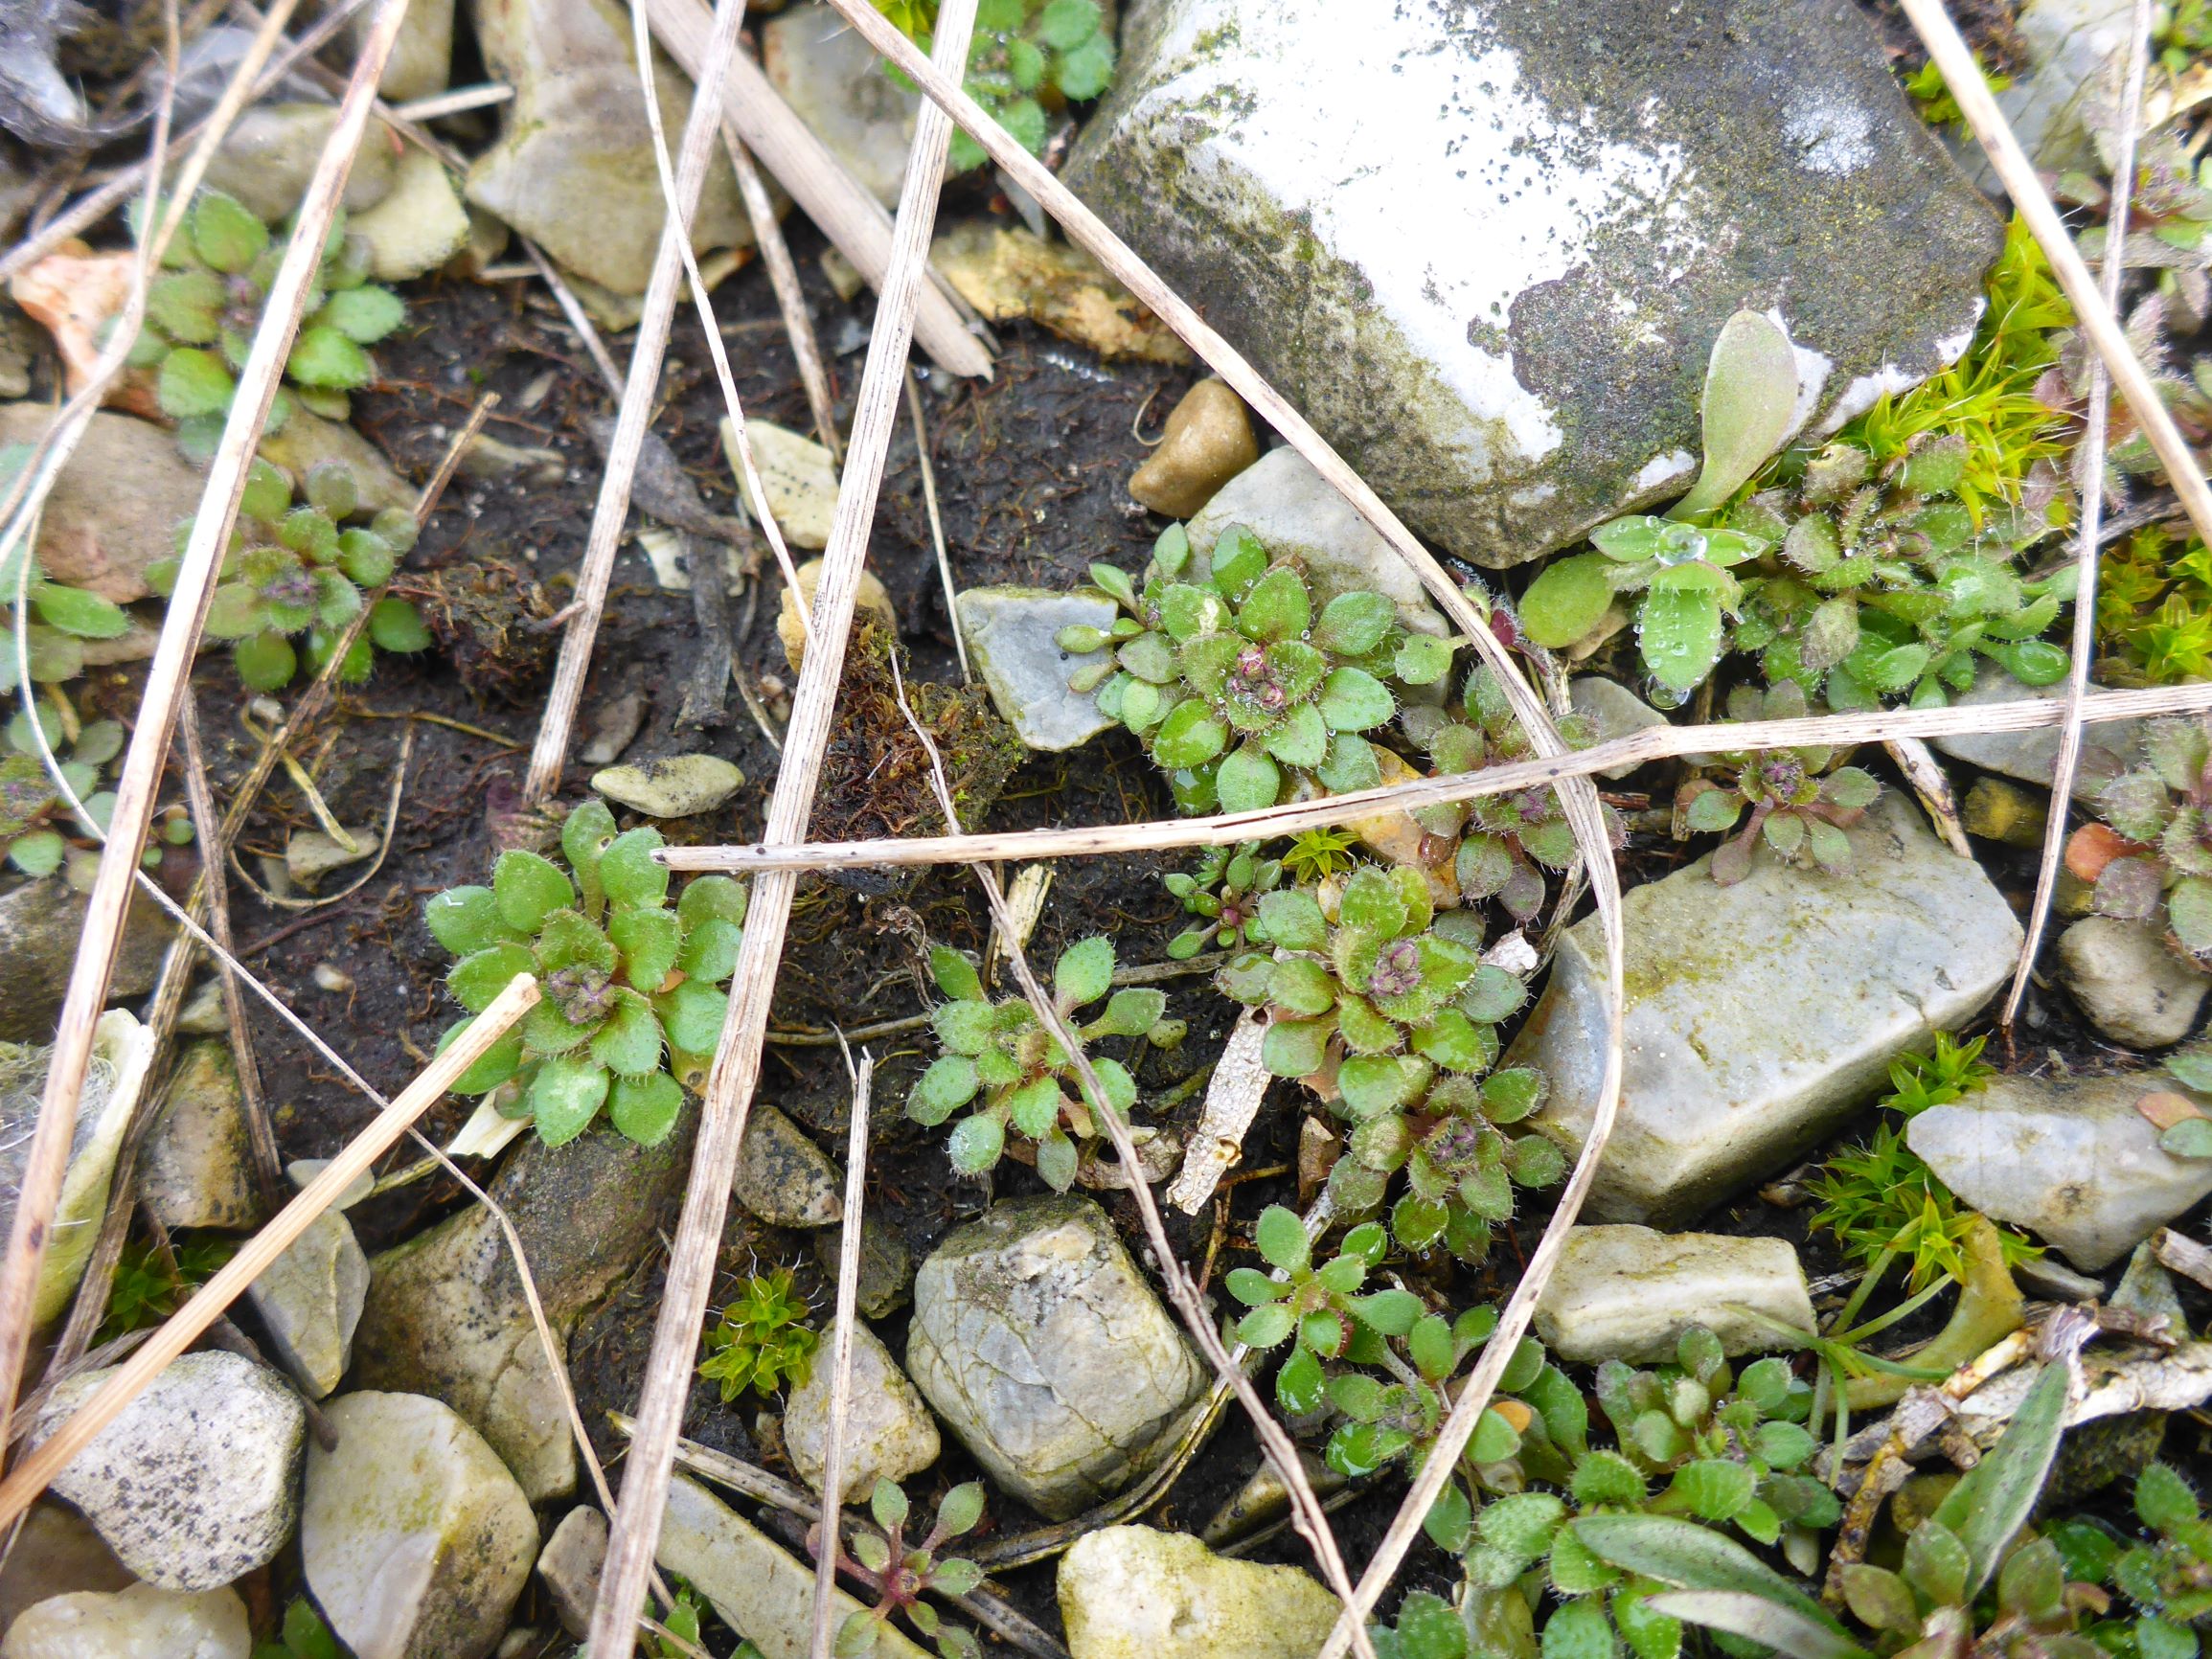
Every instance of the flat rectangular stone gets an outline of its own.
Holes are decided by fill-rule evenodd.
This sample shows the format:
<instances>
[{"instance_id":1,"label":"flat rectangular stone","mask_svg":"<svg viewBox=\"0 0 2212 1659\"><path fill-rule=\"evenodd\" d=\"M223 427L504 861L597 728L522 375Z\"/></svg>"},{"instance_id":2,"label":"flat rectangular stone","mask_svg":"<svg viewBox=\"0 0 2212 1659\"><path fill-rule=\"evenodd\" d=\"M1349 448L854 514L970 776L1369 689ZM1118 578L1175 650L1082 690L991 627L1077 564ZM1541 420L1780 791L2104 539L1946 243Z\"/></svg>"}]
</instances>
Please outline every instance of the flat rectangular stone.
<instances>
[{"instance_id":1,"label":"flat rectangular stone","mask_svg":"<svg viewBox=\"0 0 2212 1659\"><path fill-rule=\"evenodd\" d=\"M1851 832L1859 866L1844 876L1789 868L1763 847L1742 884L1717 887L1703 860L1627 895L1625 1066L1620 1114L1586 1207L1591 1219L1677 1226L1802 1154L1881 1087L1892 1058L1968 1020L2008 977L2022 937L2018 921L1979 866L1944 849L1914 807L1891 790ZM1546 991L1504 1063L1540 1065L1551 1078L1551 1101L1531 1125L1579 1154L1597 1102L1605 1053L1603 937L1593 916L1562 939Z\"/></svg>"},{"instance_id":2,"label":"flat rectangular stone","mask_svg":"<svg viewBox=\"0 0 2212 1659\"><path fill-rule=\"evenodd\" d=\"M1799 1329L1815 1329L1806 1278L1794 1249L1784 1239L1662 1233L1636 1224L1572 1227L1558 1266L1534 1312L1536 1331L1554 1356L1585 1364L1614 1359L1643 1362L1673 1361L1683 1330L1696 1324L1714 1333L1730 1355L1772 1351L1788 1344L1771 1327L1737 1309L1745 1308Z\"/></svg>"}]
</instances>

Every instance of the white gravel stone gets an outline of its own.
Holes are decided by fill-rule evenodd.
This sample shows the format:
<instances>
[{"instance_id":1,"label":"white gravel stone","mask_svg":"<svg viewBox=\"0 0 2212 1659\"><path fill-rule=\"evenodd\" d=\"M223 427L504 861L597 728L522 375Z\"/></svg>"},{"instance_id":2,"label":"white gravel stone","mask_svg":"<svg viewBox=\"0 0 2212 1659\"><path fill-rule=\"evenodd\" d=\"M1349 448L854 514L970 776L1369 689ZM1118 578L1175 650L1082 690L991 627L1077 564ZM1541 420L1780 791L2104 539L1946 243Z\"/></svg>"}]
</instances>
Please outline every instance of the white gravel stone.
<instances>
[{"instance_id":1,"label":"white gravel stone","mask_svg":"<svg viewBox=\"0 0 2212 1659\"><path fill-rule=\"evenodd\" d=\"M1742 1306L1800 1329L1815 1329L1807 1283L1795 1251L1783 1239L1699 1234L1666 1235L1633 1224L1579 1226L1571 1230L1557 1268L1537 1307L1534 1320L1539 1336L1559 1357L1586 1364L1611 1359L1647 1362L1674 1359L1682 1330L1695 1324L1713 1331L1730 1355L1769 1351L1784 1345L1767 1326L1732 1309Z\"/></svg>"}]
</instances>

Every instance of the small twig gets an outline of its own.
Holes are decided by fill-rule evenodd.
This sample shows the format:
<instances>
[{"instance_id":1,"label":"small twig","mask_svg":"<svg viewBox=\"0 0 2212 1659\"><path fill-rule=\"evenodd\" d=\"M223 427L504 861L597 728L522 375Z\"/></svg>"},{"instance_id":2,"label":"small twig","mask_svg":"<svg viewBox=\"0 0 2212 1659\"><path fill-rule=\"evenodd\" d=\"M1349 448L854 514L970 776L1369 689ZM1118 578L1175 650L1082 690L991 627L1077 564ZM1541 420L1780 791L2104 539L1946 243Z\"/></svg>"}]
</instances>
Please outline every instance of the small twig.
<instances>
[{"instance_id":1,"label":"small twig","mask_svg":"<svg viewBox=\"0 0 2212 1659\"><path fill-rule=\"evenodd\" d=\"M917 375L909 369L905 378L906 400L915 431L918 460L932 539L946 606L947 620L955 645L964 683L972 683L973 678L957 610L955 587L940 509L927 426Z\"/></svg>"},{"instance_id":2,"label":"small twig","mask_svg":"<svg viewBox=\"0 0 2212 1659\"><path fill-rule=\"evenodd\" d=\"M874 1058L865 1052L855 1069L849 1045L842 1045L853 1089L837 1286L831 1360L830 1392L822 1458L822 1491L825 1508L833 1511L842 1506L845 1472L845 1426L851 1401L852 1355L861 1248L861 1234ZM841 1541L836 1527L822 1526L816 1548L810 1659L829 1659L833 1636L830 1613Z\"/></svg>"},{"instance_id":3,"label":"small twig","mask_svg":"<svg viewBox=\"0 0 2212 1659\"><path fill-rule=\"evenodd\" d=\"M518 975L464 1033L225 1264L179 1308L108 1381L0 1483L0 1525L21 1513L60 1470L244 1293L247 1287L372 1166L422 1113L445 1097L454 1081L539 1000L536 982L528 975Z\"/></svg>"},{"instance_id":4,"label":"small twig","mask_svg":"<svg viewBox=\"0 0 2212 1659\"><path fill-rule=\"evenodd\" d=\"M781 312L819 440L830 451L833 466L842 466L843 449L822 355L798 274L771 200L753 157L733 126L725 121L721 128L723 142Z\"/></svg>"},{"instance_id":5,"label":"small twig","mask_svg":"<svg viewBox=\"0 0 2212 1659\"><path fill-rule=\"evenodd\" d=\"M499 83L487 83L453 90L393 106L393 113L412 122L422 123L472 110L490 107L512 101L515 95L514 86Z\"/></svg>"},{"instance_id":6,"label":"small twig","mask_svg":"<svg viewBox=\"0 0 2212 1659\"><path fill-rule=\"evenodd\" d=\"M265 1211L272 1214L285 1201L282 1162L267 1107L241 990L236 973L224 963L217 971L257 1185ZM217 850L221 829L210 791L197 721L195 696L188 686L178 704L178 723L185 749L186 795L197 837L211 854L203 862L209 931L227 952L233 945L226 883Z\"/></svg>"},{"instance_id":7,"label":"small twig","mask_svg":"<svg viewBox=\"0 0 2212 1659\"><path fill-rule=\"evenodd\" d=\"M254 893L258 900L272 908L298 911L321 910L340 903L367 885L380 872L392 847L411 758L415 728L411 719L404 726L389 789L382 831L373 858L355 879L335 893L306 899L277 894L262 886L245 867L233 843L226 846L232 868ZM218 872L210 882L221 879Z\"/></svg>"},{"instance_id":8,"label":"small twig","mask_svg":"<svg viewBox=\"0 0 2212 1659\"><path fill-rule=\"evenodd\" d=\"M2009 1032L2021 1005L2043 940L2063 859L2083 737L2082 709L2096 646L2096 599L2104 509L2111 375L2103 355L2090 360L2086 429L2076 455L2082 496L2070 661L2047 819L2035 893L2026 920L2020 952L1999 1022ZM2132 9L2128 66L2122 99L2100 291L2105 306L2116 314L2125 269L2124 245L2134 180L2137 127L2147 68L2152 26L2152 0L2136 0Z\"/></svg>"},{"instance_id":9,"label":"small twig","mask_svg":"<svg viewBox=\"0 0 2212 1659\"><path fill-rule=\"evenodd\" d=\"M1923 739L1907 737L1888 739L1883 746L1907 781L1942 840L1954 852L1963 857L1973 857L1948 776Z\"/></svg>"}]
</instances>

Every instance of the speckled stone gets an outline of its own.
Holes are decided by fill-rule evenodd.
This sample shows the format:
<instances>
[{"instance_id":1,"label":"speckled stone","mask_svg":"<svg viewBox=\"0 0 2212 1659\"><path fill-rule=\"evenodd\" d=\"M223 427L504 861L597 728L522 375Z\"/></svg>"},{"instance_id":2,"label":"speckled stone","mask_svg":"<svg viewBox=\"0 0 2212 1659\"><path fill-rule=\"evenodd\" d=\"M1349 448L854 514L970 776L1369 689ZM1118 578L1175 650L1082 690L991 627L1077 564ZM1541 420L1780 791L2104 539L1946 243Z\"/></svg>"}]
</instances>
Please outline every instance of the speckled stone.
<instances>
[{"instance_id":1,"label":"speckled stone","mask_svg":"<svg viewBox=\"0 0 2212 1659\"><path fill-rule=\"evenodd\" d=\"M1129 10L1115 88L1077 140L1067 183L1271 380L1413 527L1478 564L1509 567L1576 539L1595 523L1682 490L1697 466L1699 393L1711 342L1738 307L1778 312L1812 383L1799 404L1813 430L1828 430L1965 350L1981 305L1980 277L1999 246L2000 223L1907 105L1864 16L1825 0L1602 0L1581 7L1527 6L1508 0L1402 0L1347 28L1341 0L1154 0Z\"/></svg>"},{"instance_id":2,"label":"speckled stone","mask_svg":"<svg viewBox=\"0 0 2212 1659\"><path fill-rule=\"evenodd\" d=\"M536 1521L522 1491L490 1445L450 1408L422 1396L367 1392L347 1395L325 1407L339 1441L332 1451L312 1447L307 1466L301 1554L306 1580L333 1632L358 1659L482 1659L498 1644L539 1548Z\"/></svg>"},{"instance_id":3,"label":"speckled stone","mask_svg":"<svg viewBox=\"0 0 2212 1659\"><path fill-rule=\"evenodd\" d=\"M1001 1202L980 1220L952 1233L925 1261L917 1276L906 1369L938 1414L997 1482L1050 1519L1066 1519L1122 1487L1163 1448L1207 1383L1207 1374L1180 1329L1143 1277L1101 1207L1087 1199L1060 1196Z\"/></svg>"},{"instance_id":4,"label":"speckled stone","mask_svg":"<svg viewBox=\"0 0 2212 1659\"><path fill-rule=\"evenodd\" d=\"M272 1352L310 1398L321 1399L336 1388L349 1361L353 1336L363 1309L369 1282L369 1263L345 1215L335 1208L321 1215L249 1287L248 1295L266 1329Z\"/></svg>"},{"instance_id":5,"label":"speckled stone","mask_svg":"<svg viewBox=\"0 0 2212 1659\"><path fill-rule=\"evenodd\" d=\"M1808 1286L1795 1251L1785 1239L1697 1234L1665 1235L1636 1224L1574 1227L1534 1314L1538 1335L1559 1357L1585 1364L1613 1359L1646 1362L1674 1359L1679 1335L1692 1324L1712 1330L1729 1354L1767 1352L1781 1346L1771 1327L1732 1310L1741 1306L1799 1329L1815 1329Z\"/></svg>"},{"instance_id":6,"label":"speckled stone","mask_svg":"<svg viewBox=\"0 0 2212 1659\"><path fill-rule=\"evenodd\" d=\"M2022 934L2007 903L1978 865L1945 849L1911 803L1889 790L1850 833L1857 868L1843 876L1786 866L1763 847L1744 882L1723 889L1711 881L1705 858L1626 896L1625 1068L1619 1115L1585 1210L1591 1219L1677 1226L1802 1154L1883 1087L1892 1059L1970 1019L2011 974ZM1568 930L1544 994L1505 1061L1539 1065L1551 1079L1552 1097L1530 1124L1577 1154L1596 1105L1604 1053L1605 945L1595 917Z\"/></svg>"},{"instance_id":7,"label":"speckled stone","mask_svg":"<svg viewBox=\"0 0 2212 1659\"><path fill-rule=\"evenodd\" d=\"M787 1115L766 1102L756 1102L749 1115L732 1182L732 1193L755 1217L772 1226L812 1229L833 1225L842 1219L844 1172Z\"/></svg>"},{"instance_id":8,"label":"speckled stone","mask_svg":"<svg viewBox=\"0 0 2212 1659\"><path fill-rule=\"evenodd\" d=\"M63 1468L51 1489L81 1511L123 1563L143 1579L162 1588L188 1592L215 1589L273 1559L290 1534L298 1512L298 1479L305 1434L305 1410L281 1375L234 1353L203 1351L180 1356ZM116 1373L111 1367L72 1377L55 1389L35 1420L30 1443L40 1444Z\"/></svg>"},{"instance_id":9,"label":"speckled stone","mask_svg":"<svg viewBox=\"0 0 2212 1659\"><path fill-rule=\"evenodd\" d=\"M1139 1526L1113 1526L1083 1535L1063 1557L1058 1573L1058 1598L1072 1659L1312 1659L1334 1624L1339 1603L1324 1586L1302 1569L1219 1557L1194 1536Z\"/></svg>"},{"instance_id":10,"label":"speckled stone","mask_svg":"<svg viewBox=\"0 0 2212 1659\"><path fill-rule=\"evenodd\" d=\"M843 1429L843 1502L863 1502L880 1478L901 1482L936 1463L941 1451L940 1434L925 1403L878 1337L867 1326L855 1322L848 1411ZM818 1494L822 1489L832 1380L832 1334L826 1330L808 1381L790 1393L783 1418L784 1441L793 1468Z\"/></svg>"}]
</instances>

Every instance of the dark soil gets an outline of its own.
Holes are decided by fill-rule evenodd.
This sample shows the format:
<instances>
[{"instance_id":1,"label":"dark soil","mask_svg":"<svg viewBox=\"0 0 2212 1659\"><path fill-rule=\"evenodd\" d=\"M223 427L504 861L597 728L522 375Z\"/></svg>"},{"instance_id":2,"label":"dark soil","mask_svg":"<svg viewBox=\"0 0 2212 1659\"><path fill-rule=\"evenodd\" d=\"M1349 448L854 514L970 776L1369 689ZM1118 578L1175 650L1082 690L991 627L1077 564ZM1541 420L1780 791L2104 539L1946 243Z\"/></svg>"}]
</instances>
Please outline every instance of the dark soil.
<instances>
[{"instance_id":1,"label":"dark soil","mask_svg":"<svg viewBox=\"0 0 2212 1659\"><path fill-rule=\"evenodd\" d=\"M411 716L414 744L390 855L355 895L299 916L232 882L233 927L255 969L377 1088L396 1092L417 1072L459 1011L441 990L447 961L419 919L428 895L487 874L487 817L513 800L538 708L554 635L532 624L568 602L596 497L600 459L584 424L611 403L582 352L529 286L431 283L409 292L409 324L377 352L385 381L356 400L357 423L411 479L424 479L484 390L502 395L489 430L510 443L555 448L571 461L558 483L457 480L407 564L413 581L442 583L448 629L466 637L465 675L445 654L388 660L298 747L343 823L379 825ZM998 375L989 386L932 384L924 398L956 580L1072 586L1096 559L1139 569L1161 524L1128 502L1123 485L1143 453L1131 427L1155 426L1196 372L1097 362L1082 350L1019 326L1005 330ZM841 1149L851 1084L830 1034L923 1011L929 943L981 951L988 917L969 875L945 869L900 886L867 875L803 885L780 975L761 1095ZM727 810L664 828L674 841L707 843L757 838L780 756L734 696L725 725L685 732L673 723L697 644L689 596L663 592L635 542L623 549L579 724L579 748L600 709L634 691L649 710L627 760L706 748L739 763L748 781ZM916 1036L878 1040L868 1205L921 1256L997 1195L1043 1190L1032 1171L1009 1161L988 1181L954 1176L936 1135L905 1122L899 1107L926 1057ZM931 545L911 426L894 438L868 563L893 595L910 677L957 709L958 666ZM1171 817L1173 802L1135 744L1118 733L1070 756L1028 758L1006 781L989 823L999 829ZM1135 857L1061 864L1031 956L1045 965L1074 937L1107 931L1123 963L1161 962L1183 919L1156 877L1181 861ZM634 1405L659 1308L664 1260L656 1254L575 1332L571 1361L582 1409L614 1480L624 1447L604 1414ZM252 1034L286 1158L331 1155L375 1111L296 1032L256 1005ZM1262 1205L1298 1199L1292 1176L1301 1102L1282 1086L1252 1133L1225 1215L1169 1219L1177 1252L1219 1281ZM716 300L747 412L803 430L810 421L765 275L748 268L723 284ZM669 354L655 425L715 511L738 511L716 430L722 412L696 319L686 312ZM1259 1463L1251 1429L1233 1407L1212 1443L1149 1519L1198 1530ZM832 759L820 833L927 832L935 809L913 805L912 761L891 794L869 795L870 769ZM824 1322L833 1294L805 1236L761 1228L733 1204L716 1301L763 1265L788 1264ZM793 246L847 415L871 306L839 302L818 271L819 236L794 216ZM1235 1010L1190 979L1172 986L1174 1013L1192 1022L1183 1047L1136 1060L1140 1088L1155 1097L1217 1057ZM195 679L219 799L225 799L255 748L239 720L245 700L223 654L209 653ZM738 599L740 667L779 713L793 679L775 635L773 575ZM372 1252L403 1238L465 1200L439 1175L376 1198L351 1213ZM1435 1277L1456 1307L1505 1298L1547 1214L1535 1203L1479 1270L1445 1269ZM1994 1057L2010 1066L2105 1062L2061 998L2038 991L2024 1028L2040 1048ZM1752 1198L1705 1226L1790 1237L1815 1276L1839 1264L1803 1210ZM764 1457L751 1399L725 1406L705 1382L695 1386L686 1432L710 1445ZM240 847L248 870L312 820L282 774L265 791ZM1403 1489L1386 1481L1334 1518L1356 1573L1378 1542ZM1006 1575L1006 1589L1034 1619L1057 1628L1050 1564ZM1689 855L1663 836L1637 835L1623 856L1630 881L1660 875ZM2023 906L2033 882L2032 855L1996 852L1989 866ZM92 683L98 703L127 713L140 674L105 670ZM1400 1585L1446 1590L1445 1559L1422 1543ZM1667 801L1673 777L1658 767L1623 784L1622 806ZM852 761L905 738L878 719L847 732ZM1141 1260L1149 1253L1127 1195L1100 1193ZM1006 1534L1038 1523L1001 1496L986 1526ZM1288 1534L1257 1550L1258 1558L1305 1562L1305 1549ZM468 1110L446 1102L422 1127L443 1142ZM938 1488L971 1471L950 1442ZM896 1352L904 1340L901 1314L878 1325ZM586 792L581 766L568 774L566 799ZM1181 1127L1199 1111L1194 1095L1172 1118Z\"/></svg>"}]
</instances>

